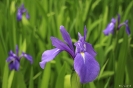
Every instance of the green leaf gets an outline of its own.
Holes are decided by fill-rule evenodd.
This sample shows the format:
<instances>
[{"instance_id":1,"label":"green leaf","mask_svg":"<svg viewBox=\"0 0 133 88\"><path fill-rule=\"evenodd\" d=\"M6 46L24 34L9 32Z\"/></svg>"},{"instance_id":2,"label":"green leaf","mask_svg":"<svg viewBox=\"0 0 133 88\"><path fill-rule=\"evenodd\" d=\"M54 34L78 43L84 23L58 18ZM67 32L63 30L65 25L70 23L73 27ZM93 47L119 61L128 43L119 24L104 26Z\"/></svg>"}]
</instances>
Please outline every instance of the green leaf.
<instances>
[{"instance_id":1,"label":"green leaf","mask_svg":"<svg viewBox=\"0 0 133 88\"><path fill-rule=\"evenodd\" d=\"M108 63L108 59L101 69L100 72L98 79L98 81L101 77L107 64Z\"/></svg>"},{"instance_id":2,"label":"green leaf","mask_svg":"<svg viewBox=\"0 0 133 88\"><path fill-rule=\"evenodd\" d=\"M9 77L8 82L8 88L11 88L14 76L15 71L13 70L12 70Z\"/></svg>"},{"instance_id":3,"label":"green leaf","mask_svg":"<svg viewBox=\"0 0 133 88\"><path fill-rule=\"evenodd\" d=\"M115 78L115 84L114 88L116 88L120 85L121 85L125 84L123 83L124 81L124 77L126 62L125 64L127 57L128 43L128 39L126 38L128 38L126 33L124 33L124 39L120 49L120 51L118 59L117 68Z\"/></svg>"},{"instance_id":4,"label":"green leaf","mask_svg":"<svg viewBox=\"0 0 133 88\"><path fill-rule=\"evenodd\" d=\"M63 88L64 86L64 79L66 71L66 61L60 70L60 72L57 78L56 83L56 87L54 88Z\"/></svg>"},{"instance_id":5,"label":"green leaf","mask_svg":"<svg viewBox=\"0 0 133 88\"><path fill-rule=\"evenodd\" d=\"M31 67L30 75L29 88L34 88L34 84L33 77L33 67Z\"/></svg>"},{"instance_id":6,"label":"green leaf","mask_svg":"<svg viewBox=\"0 0 133 88\"><path fill-rule=\"evenodd\" d=\"M7 88L8 86L7 82L8 84L8 76L9 72L7 63L6 63L4 68L4 72L2 84L2 88Z\"/></svg>"},{"instance_id":7,"label":"green leaf","mask_svg":"<svg viewBox=\"0 0 133 88\"><path fill-rule=\"evenodd\" d=\"M71 77L71 88L82 88L83 84L80 83L80 79L78 75L77 76L76 72L72 72Z\"/></svg>"},{"instance_id":8,"label":"green leaf","mask_svg":"<svg viewBox=\"0 0 133 88\"><path fill-rule=\"evenodd\" d=\"M17 84L16 82L17 88L26 88L26 84L24 78L24 74L23 76L22 72L18 71L19 72L15 72L17 73L15 74L17 78Z\"/></svg>"},{"instance_id":9,"label":"green leaf","mask_svg":"<svg viewBox=\"0 0 133 88\"><path fill-rule=\"evenodd\" d=\"M70 80L71 76L70 74L69 74L65 76L64 83L64 88L71 88Z\"/></svg>"},{"instance_id":10,"label":"green leaf","mask_svg":"<svg viewBox=\"0 0 133 88\"><path fill-rule=\"evenodd\" d=\"M15 7L15 0L11 2L10 11L11 16L14 12L15 13L16 8Z\"/></svg>"},{"instance_id":11,"label":"green leaf","mask_svg":"<svg viewBox=\"0 0 133 88\"><path fill-rule=\"evenodd\" d=\"M48 88L50 77L51 68L51 64L49 63L47 63L43 72L41 84L41 87L39 88Z\"/></svg>"}]
</instances>

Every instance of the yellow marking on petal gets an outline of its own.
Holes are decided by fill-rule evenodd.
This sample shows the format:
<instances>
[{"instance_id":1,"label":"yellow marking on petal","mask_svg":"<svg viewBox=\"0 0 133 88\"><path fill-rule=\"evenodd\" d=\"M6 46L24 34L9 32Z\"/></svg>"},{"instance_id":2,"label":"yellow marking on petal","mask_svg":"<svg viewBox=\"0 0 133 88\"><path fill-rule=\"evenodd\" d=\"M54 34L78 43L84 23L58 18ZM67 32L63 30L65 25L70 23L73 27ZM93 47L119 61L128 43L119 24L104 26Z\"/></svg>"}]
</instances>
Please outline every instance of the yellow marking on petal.
<instances>
[{"instance_id":1,"label":"yellow marking on petal","mask_svg":"<svg viewBox=\"0 0 133 88\"><path fill-rule=\"evenodd\" d=\"M81 52L81 56L83 57L84 64L85 62L85 56L84 52Z\"/></svg>"}]
</instances>

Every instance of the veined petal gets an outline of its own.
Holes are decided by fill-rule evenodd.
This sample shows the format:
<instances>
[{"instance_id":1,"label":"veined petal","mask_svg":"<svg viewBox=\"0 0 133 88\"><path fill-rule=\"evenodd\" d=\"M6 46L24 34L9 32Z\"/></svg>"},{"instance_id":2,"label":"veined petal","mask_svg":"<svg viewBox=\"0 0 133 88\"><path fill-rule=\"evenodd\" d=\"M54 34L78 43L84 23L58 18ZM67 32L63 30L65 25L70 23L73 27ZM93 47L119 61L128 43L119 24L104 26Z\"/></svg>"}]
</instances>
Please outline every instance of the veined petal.
<instances>
[{"instance_id":1,"label":"veined petal","mask_svg":"<svg viewBox=\"0 0 133 88\"><path fill-rule=\"evenodd\" d=\"M61 50L67 51L72 57L73 59L75 55L73 50L70 49L65 43L54 37L51 37L52 45Z\"/></svg>"},{"instance_id":2,"label":"veined petal","mask_svg":"<svg viewBox=\"0 0 133 88\"><path fill-rule=\"evenodd\" d=\"M20 65L19 61L15 60L11 62L10 61L9 66L10 70L14 70L13 69L17 71L18 71L18 70L20 66Z\"/></svg>"},{"instance_id":3,"label":"veined petal","mask_svg":"<svg viewBox=\"0 0 133 88\"><path fill-rule=\"evenodd\" d=\"M29 55L23 52L22 53L20 57L21 59L21 57L25 57L26 59L30 61L31 65L33 62L32 56Z\"/></svg>"},{"instance_id":4,"label":"veined petal","mask_svg":"<svg viewBox=\"0 0 133 88\"><path fill-rule=\"evenodd\" d=\"M42 55L42 61L39 63L41 68L44 69L46 62L48 62L54 59L56 55L57 55L63 50L57 49L59 48L55 48L50 50L45 51Z\"/></svg>"},{"instance_id":5,"label":"veined petal","mask_svg":"<svg viewBox=\"0 0 133 88\"><path fill-rule=\"evenodd\" d=\"M80 77L80 81L81 83L85 83L93 81L95 78L96 80L97 75L98 76L100 68L98 63L93 56L92 57L89 53L85 52L86 53L81 52L83 53L78 53L75 58L74 61L74 68L76 72L79 76Z\"/></svg>"},{"instance_id":6,"label":"veined petal","mask_svg":"<svg viewBox=\"0 0 133 88\"><path fill-rule=\"evenodd\" d=\"M70 48L74 51L74 49L72 43L71 38L69 34L64 27L65 26L60 26L60 29L62 36L64 40Z\"/></svg>"},{"instance_id":7,"label":"veined petal","mask_svg":"<svg viewBox=\"0 0 133 88\"><path fill-rule=\"evenodd\" d=\"M96 56L96 53L91 44L90 44L86 42L85 45L86 49L86 53L87 52L94 57Z\"/></svg>"}]
</instances>

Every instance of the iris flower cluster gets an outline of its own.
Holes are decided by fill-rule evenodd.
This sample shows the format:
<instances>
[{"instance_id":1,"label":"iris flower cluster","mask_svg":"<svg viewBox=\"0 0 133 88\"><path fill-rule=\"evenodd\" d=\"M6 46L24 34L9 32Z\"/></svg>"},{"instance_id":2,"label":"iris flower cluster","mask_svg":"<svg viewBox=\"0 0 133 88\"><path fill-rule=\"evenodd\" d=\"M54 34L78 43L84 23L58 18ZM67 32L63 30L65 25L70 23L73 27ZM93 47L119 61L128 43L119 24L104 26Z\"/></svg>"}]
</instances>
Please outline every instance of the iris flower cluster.
<instances>
[{"instance_id":1,"label":"iris flower cluster","mask_svg":"<svg viewBox=\"0 0 133 88\"><path fill-rule=\"evenodd\" d=\"M96 53L91 44L86 42L86 38L87 32L86 25L84 28L84 36L82 36L79 32L78 35L78 41L73 44L71 38L69 34L64 27L65 26L60 26L60 31L64 40L65 41L62 41L55 37L51 37L52 44L55 48L53 49L44 51L42 55L42 61L39 63L41 68L44 69L47 62L48 62L54 59L60 52L65 51L70 54L74 61L74 69L76 73L77 73L80 78L80 82L83 83L91 82L91 81L95 80L99 73L100 68L99 64L95 59ZM19 50L17 45L16 47L16 54L11 50L7 59L6 60L9 64L10 71L11 70L15 69L14 70L18 71L20 66L20 61L22 57L26 58L31 63L33 63L33 60L31 56L23 52L22 52L20 56L19 55ZM128 20L122 23L120 23L120 16L119 14L117 19L112 18L111 21L103 32L105 35L109 35L109 34L114 32L116 26L117 31L118 30L123 26L125 26L127 34L129 35L130 34L130 30L128 24ZM29 19L30 17L27 10L25 8L23 3L18 9L17 12L17 20L20 21L22 20L22 15L25 14L26 14L26 18ZM75 45L75 50L74 48Z\"/></svg>"},{"instance_id":2,"label":"iris flower cluster","mask_svg":"<svg viewBox=\"0 0 133 88\"><path fill-rule=\"evenodd\" d=\"M9 53L9 55L6 61L10 64L9 65L10 70L14 70L13 69L17 71L19 70L20 65L20 61L22 57L24 57L28 60L29 60L32 65L33 62L32 57L29 55L23 52L22 52L20 56L19 55L19 50L17 45L16 48L16 53L17 54L13 53L12 49Z\"/></svg>"},{"instance_id":3,"label":"iris flower cluster","mask_svg":"<svg viewBox=\"0 0 133 88\"><path fill-rule=\"evenodd\" d=\"M28 12L24 6L24 4L23 4L18 8L17 13L17 20L20 21L22 20L22 16L25 12L26 15L26 18L29 19L30 17Z\"/></svg>"},{"instance_id":4,"label":"iris flower cluster","mask_svg":"<svg viewBox=\"0 0 133 88\"><path fill-rule=\"evenodd\" d=\"M106 35L110 35L108 34L112 33L112 35L115 29L116 23L117 25L116 29L118 30L123 26L125 26L126 31L129 36L130 34L130 29L128 25L128 20L124 21L126 22L120 23L120 15L118 15L117 19L112 18L110 23L108 25L104 31L103 29L103 33Z\"/></svg>"},{"instance_id":5,"label":"iris flower cluster","mask_svg":"<svg viewBox=\"0 0 133 88\"><path fill-rule=\"evenodd\" d=\"M79 39L78 40L75 44L74 42L74 46L73 46L70 35L69 34L64 27L65 26L60 26L60 31L64 40L64 42L58 39L59 38L51 37L52 44L55 48L53 49L44 51L42 55L42 61L40 62L40 66L43 70L45 66L47 62L48 62L54 59L60 52L65 51L69 53L74 60L74 69L79 76L80 78L80 82L83 83L91 82L92 81L98 76L100 68L98 63L95 59L96 53L93 48L91 44L86 42L86 38L87 30L85 26L84 29L84 36L82 36L79 32L78 35ZM74 51L74 47L75 45L76 49Z\"/></svg>"}]
</instances>

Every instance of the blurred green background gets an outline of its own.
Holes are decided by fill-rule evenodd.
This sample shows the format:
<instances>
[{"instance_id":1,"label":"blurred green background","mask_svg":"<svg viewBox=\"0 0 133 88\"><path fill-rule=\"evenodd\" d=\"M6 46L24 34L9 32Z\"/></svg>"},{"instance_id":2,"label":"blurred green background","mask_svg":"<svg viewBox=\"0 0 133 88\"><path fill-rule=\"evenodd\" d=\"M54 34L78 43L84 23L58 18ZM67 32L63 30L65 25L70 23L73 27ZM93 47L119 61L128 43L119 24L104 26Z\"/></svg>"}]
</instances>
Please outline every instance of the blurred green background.
<instances>
[{"instance_id":1,"label":"blurred green background","mask_svg":"<svg viewBox=\"0 0 133 88\"><path fill-rule=\"evenodd\" d=\"M132 31L133 25L133 0L0 0L0 88L81 88L81 84L83 88L121 88L127 86L127 88L133 88L133 35ZM68 53L64 52L60 54L52 61L47 63L44 70L40 68L39 63L41 60L41 56L44 51L53 48L51 43L50 36L56 37L62 40L62 37L59 29L61 24L66 28L70 35L72 39L73 43L77 41L78 37L78 31L83 35L83 31L85 24L88 30L87 37L87 42L91 43L97 53L96 59L99 63L101 68L98 78L92 82L83 85L78 82L78 80L73 80L73 87L71 87L71 75L73 71L73 60ZM28 54L32 55L34 61L31 65L27 60L23 58L20 63L21 65L19 71L10 71L8 67L8 63L5 61L8 56L8 52L12 49L15 53L15 46L18 45L21 53L22 50ZM104 36L103 31L111 20L112 17L116 18L119 13L121 16L121 22L128 20L128 24L131 30L131 34L129 37L127 34L124 26L119 30L117 35ZM21 6L23 3L29 14L31 19L27 20L25 17L25 15L23 15L22 21L17 21L16 16L17 12L17 8Z\"/></svg>"}]
</instances>

